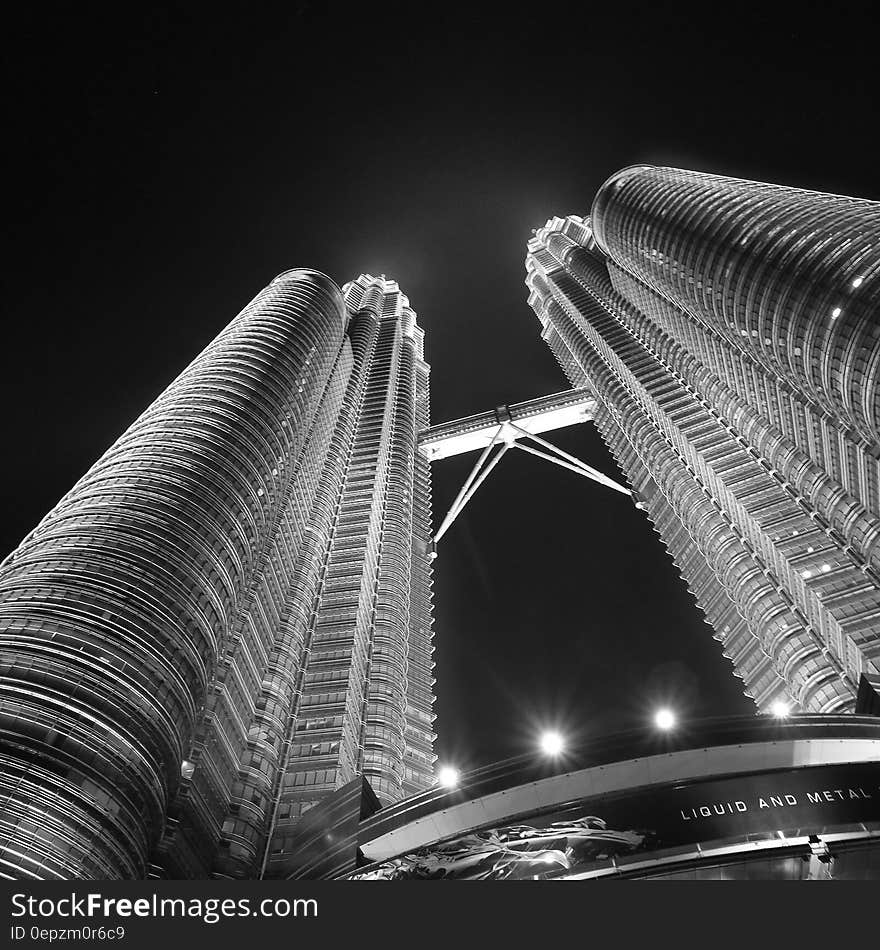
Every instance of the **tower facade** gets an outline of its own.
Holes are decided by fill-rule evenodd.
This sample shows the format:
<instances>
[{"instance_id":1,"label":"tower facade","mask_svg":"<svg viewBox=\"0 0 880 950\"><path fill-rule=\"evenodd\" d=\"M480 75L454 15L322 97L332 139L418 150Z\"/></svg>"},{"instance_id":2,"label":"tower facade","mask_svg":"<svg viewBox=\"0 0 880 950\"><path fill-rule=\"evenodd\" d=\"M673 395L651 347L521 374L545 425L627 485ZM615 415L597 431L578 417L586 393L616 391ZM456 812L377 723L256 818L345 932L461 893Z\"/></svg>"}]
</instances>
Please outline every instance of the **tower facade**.
<instances>
[{"instance_id":1,"label":"tower facade","mask_svg":"<svg viewBox=\"0 0 880 950\"><path fill-rule=\"evenodd\" d=\"M315 271L293 270L280 275L245 308L119 439L0 566L0 723L0 873L13 877L64 878L255 876L284 873L285 832L308 806L363 773L385 803L430 784L433 767L430 570L426 544L428 473L415 460L416 430L427 419L428 370L415 314L394 281L364 275L343 290Z\"/></svg>"},{"instance_id":2,"label":"tower facade","mask_svg":"<svg viewBox=\"0 0 880 950\"><path fill-rule=\"evenodd\" d=\"M669 168L634 166L617 173L601 187L589 217L553 218L530 240L526 265L530 303L541 321L543 337L574 386L590 386L597 398L596 424L713 629L746 692L762 711L783 700L794 709L819 712L853 709L860 676L876 682L880 671L880 450L880 205L873 202Z\"/></svg>"}]
</instances>

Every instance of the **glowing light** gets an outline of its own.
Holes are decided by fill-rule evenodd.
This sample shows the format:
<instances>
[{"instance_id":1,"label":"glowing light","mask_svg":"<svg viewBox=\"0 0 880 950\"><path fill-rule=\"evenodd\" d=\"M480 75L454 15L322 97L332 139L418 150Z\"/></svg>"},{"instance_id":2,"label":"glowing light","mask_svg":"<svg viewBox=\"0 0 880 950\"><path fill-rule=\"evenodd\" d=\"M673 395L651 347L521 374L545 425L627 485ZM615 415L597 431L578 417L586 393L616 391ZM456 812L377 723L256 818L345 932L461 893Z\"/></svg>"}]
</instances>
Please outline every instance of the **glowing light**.
<instances>
[{"instance_id":1,"label":"glowing light","mask_svg":"<svg viewBox=\"0 0 880 950\"><path fill-rule=\"evenodd\" d=\"M832 567L828 564L823 564L821 568L822 572L826 573L830 572L831 568Z\"/></svg>"},{"instance_id":2,"label":"glowing light","mask_svg":"<svg viewBox=\"0 0 880 950\"><path fill-rule=\"evenodd\" d=\"M842 312L842 308L838 307L836 307L832 312L832 318L835 319L840 316Z\"/></svg>"},{"instance_id":3,"label":"glowing light","mask_svg":"<svg viewBox=\"0 0 880 950\"><path fill-rule=\"evenodd\" d=\"M784 718L788 716L790 712L790 708L788 704L782 701L775 701L771 707L771 714L777 718Z\"/></svg>"},{"instance_id":4,"label":"glowing light","mask_svg":"<svg viewBox=\"0 0 880 950\"><path fill-rule=\"evenodd\" d=\"M448 788L453 788L458 785L460 778L460 774L458 770L450 766L444 766L439 770L438 777L438 783L442 786Z\"/></svg>"},{"instance_id":5,"label":"glowing light","mask_svg":"<svg viewBox=\"0 0 880 950\"><path fill-rule=\"evenodd\" d=\"M563 737L557 732L553 731L549 731L544 733L541 737L540 743L542 751L547 755L554 756L561 754L564 748L564 742Z\"/></svg>"},{"instance_id":6,"label":"glowing light","mask_svg":"<svg viewBox=\"0 0 880 950\"><path fill-rule=\"evenodd\" d=\"M665 731L673 728L676 723L676 716L669 708L664 708L657 711L654 717L654 722L657 728Z\"/></svg>"},{"instance_id":7,"label":"glowing light","mask_svg":"<svg viewBox=\"0 0 880 950\"><path fill-rule=\"evenodd\" d=\"M852 288L858 288L863 282L864 278L861 276L855 278L852 282Z\"/></svg>"},{"instance_id":8,"label":"glowing light","mask_svg":"<svg viewBox=\"0 0 880 950\"><path fill-rule=\"evenodd\" d=\"M808 570L804 570L801 576L806 579L809 579L812 575L812 571Z\"/></svg>"}]
</instances>

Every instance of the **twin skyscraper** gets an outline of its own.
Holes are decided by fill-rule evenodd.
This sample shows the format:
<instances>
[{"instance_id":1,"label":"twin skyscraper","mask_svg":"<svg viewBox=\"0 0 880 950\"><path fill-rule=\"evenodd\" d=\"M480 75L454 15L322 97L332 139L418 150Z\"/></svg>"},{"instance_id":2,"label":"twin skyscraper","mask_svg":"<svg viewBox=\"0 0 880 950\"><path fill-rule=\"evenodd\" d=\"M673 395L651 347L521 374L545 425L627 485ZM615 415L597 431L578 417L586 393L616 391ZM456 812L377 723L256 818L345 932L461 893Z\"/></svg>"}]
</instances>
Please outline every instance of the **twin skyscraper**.
<instances>
[{"instance_id":1,"label":"twin skyscraper","mask_svg":"<svg viewBox=\"0 0 880 950\"><path fill-rule=\"evenodd\" d=\"M614 174L596 196L590 219L552 219L530 241L527 265L530 302L543 324L543 336L573 384L590 386L601 406L594 420L711 624L746 691L763 711L779 700L808 713L852 710L862 675L877 683L880 660L880 204L860 200L667 168L633 166Z\"/></svg>"},{"instance_id":2,"label":"twin skyscraper","mask_svg":"<svg viewBox=\"0 0 880 950\"><path fill-rule=\"evenodd\" d=\"M291 270L266 287L135 422L0 566L0 876L32 879L286 876L298 820L312 806L362 775L384 805L429 787L434 782L429 461L418 451L418 434L429 425L429 371L415 314L394 280L363 275L341 289L317 271ZM846 712L880 675L880 204L669 168L634 166L615 174L599 191L590 217L553 218L528 242L527 283L542 333L573 386L589 389L596 401L595 422L760 712L783 700L795 711Z\"/></svg>"},{"instance_id":3,"label":"twin skyscraper","mask_svg":"<svg viewBox=\"0 0 880 950\"><path fill-rule=\"evenodd\" d=\"M314 270L291 270L272 281L134 423L8 558L0 571L0 619L3 640L0 874L37 878L246 877L283 875L287 836L304 810L361 773L384 804L429 786L433 770L429 466L416 452L416 434L428 421L428 372L416 315L394 281L364 276L342 289Z\"/></svg>"}]
</instances>

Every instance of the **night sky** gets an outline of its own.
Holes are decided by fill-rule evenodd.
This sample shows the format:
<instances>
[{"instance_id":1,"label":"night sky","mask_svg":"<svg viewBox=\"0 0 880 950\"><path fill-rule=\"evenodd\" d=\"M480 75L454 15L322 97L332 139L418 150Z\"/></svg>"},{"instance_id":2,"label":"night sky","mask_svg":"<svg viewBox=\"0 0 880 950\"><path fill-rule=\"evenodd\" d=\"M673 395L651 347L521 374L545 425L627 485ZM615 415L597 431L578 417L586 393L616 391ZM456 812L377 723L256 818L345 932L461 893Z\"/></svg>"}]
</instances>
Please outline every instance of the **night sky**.
<instances>
[{"instance_id":1,"label":"night sky","mask_svg":"<svg viewBox=\"0 0 880 950\"><path fill-rule=\"evenodd\" d=\"M10 550L149 403L274 275L297 265L318 268L341 284L363 271L395 277L419 314L432 371L432 420L438 422L568 388L525 301L524 256L529 233L554 214L587 213L596 189L613 170L637 162L667 164L877 199L875 41L858 7L802 7L785 23L734 4L677 22L630 5L540 4L482 12L477 6L365 4L359 8L295 2L260 16L260 5L97 14L86 5L68 5L64 15L38 10L7 23L7 157L13 159L2 371L4 445L0 555ZM752 711L648 520L622 496L523 453L509 453L441 543L435 567L436 723L440 759L468 768L528 749L540 729L551 724L580 739L637 725L663 702L687 717ZM612 476L621 478L594 429L580 425L549 438ZM435 524L443 516L475 459L469 455L433 465Z\"/></svg>"}]
</instances>

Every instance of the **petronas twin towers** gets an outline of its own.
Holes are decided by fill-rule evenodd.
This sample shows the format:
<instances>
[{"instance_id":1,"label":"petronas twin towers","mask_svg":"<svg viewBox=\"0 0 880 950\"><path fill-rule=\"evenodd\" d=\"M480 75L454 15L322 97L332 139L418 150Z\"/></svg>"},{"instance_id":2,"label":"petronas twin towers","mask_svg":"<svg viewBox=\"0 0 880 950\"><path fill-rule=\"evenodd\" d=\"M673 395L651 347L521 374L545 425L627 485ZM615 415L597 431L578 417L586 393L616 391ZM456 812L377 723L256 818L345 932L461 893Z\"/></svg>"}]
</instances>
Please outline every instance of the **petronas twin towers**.
<instances>
[{"instance_id":1,"label":"petronas twin towers","mask_svg":"<svg viewBox=\"0 0 880 950\"><path fill-rule=\"evenodd\" d=\"M809 713L852 710L860 679L880 680L880 312L880 204L669 168L634 166L617 173L599 190L590 218L552 219L530 241L527 265L530 302L543 324L543 336L573 384L590 386L600 403L595 422L678 566L749 694L763 711L779 700Z\"/></svg>"},{"instance_id":2,"label":"petronas twin towers","mask_svg":"<svg viewBox=\"0 0 880 950\"><path fill-rule=\"evenodd\" d=\"M429 469L415 451L416 432L428 423L428 370L415 314L394 281L364 275L341 291L322 273L295 269L279 276L257 296L106 453L8 558L0 571L0 621L3 639L0 875L40 878L282 876L290 831L303 811L361 773L385 804L430 785L433 770Z\"/></svg>"},{"instance_id":3,"label":"petronas twin towers","mask_svg":"<svg viewBox=\"0 0 880 950\"><path fill-rule=\"evenodd\" d=\"M274 279L150 406L0 566L0 877L41 879L171 877L285 877L302 813L360 775L387 805L433 784L430 465L418 449L418 434L428 426L429 371L415 314L394 281L363 275L341 289L316 271L292 270ZM588 388L596 400L595 423L677 564L745 688L762 712L778 701L812 713L852 710L859 684L880 682L880 206L871 202L679 170L635 165L616 174L599 191L590 218L554 218L529 241L527 285L546 340L573 386Z\"/></svg>"}]
</instances>

